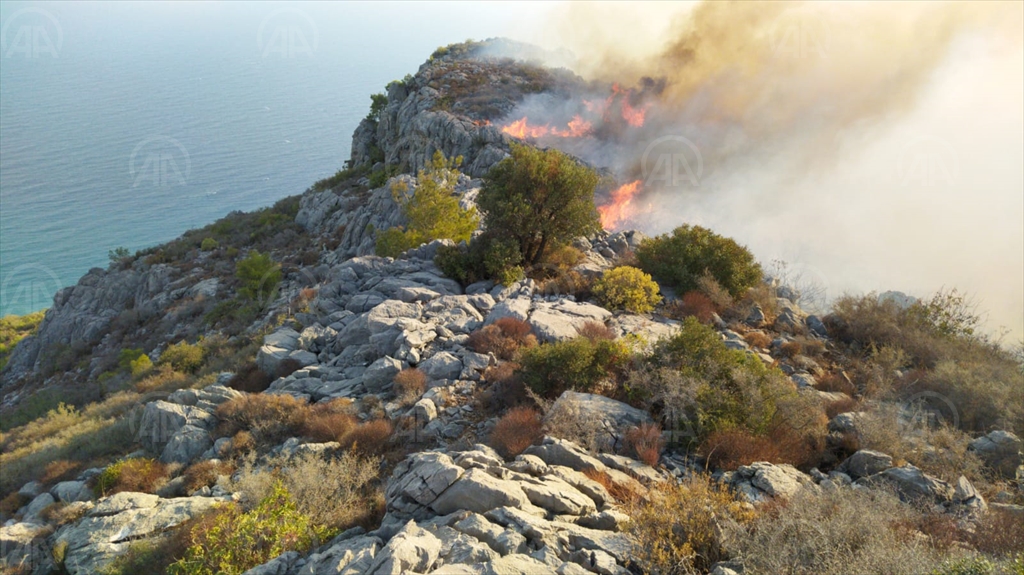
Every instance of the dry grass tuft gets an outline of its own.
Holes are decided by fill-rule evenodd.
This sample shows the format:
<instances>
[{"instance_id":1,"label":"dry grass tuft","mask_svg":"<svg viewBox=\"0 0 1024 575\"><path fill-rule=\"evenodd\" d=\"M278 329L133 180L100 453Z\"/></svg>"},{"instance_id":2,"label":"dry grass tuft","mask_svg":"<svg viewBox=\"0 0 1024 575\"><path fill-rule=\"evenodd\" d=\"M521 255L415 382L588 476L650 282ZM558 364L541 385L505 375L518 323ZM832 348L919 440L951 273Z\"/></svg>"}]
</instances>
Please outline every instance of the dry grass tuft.
<instances>
[{"instance_id":1,"label":"dry grass tuft","mask_svg":"<svg viewBox=\"0 0 1024 575\"><path fill-rule=\"evenodd\" d=\"M403 370L394 377L394 388L395 394L399 401L404 405L409 405L416 402L426 390L427 386L427 380L426 375L416 368L408 368Z\"/></svg>"},{"instance_id":2,"label":"dry grass tuft","mask_svg":"<svg viewBox=\"0 0 1024 575\"><path fill-rule=\"evenodd\" d=\"M627 453L646 464L653 467L657 465L660 458L660 454L664 444L661 434L661 428L656 424L644 424L626 431L624 441Z\"/></svg>"},{"instance_id":3,"label":"dry grass tuft","mask_svg":"<svg viewBox=\"0 0 1024 575\"><path fill-rule=\"evenodd\" d=\"M505 458L512 458L521 453L528 447L543 437L543 425L540 413L535 409L524 406L511 409L503 416L499 420L490 434L490 446Z\"/></svg>"}]
</instances>

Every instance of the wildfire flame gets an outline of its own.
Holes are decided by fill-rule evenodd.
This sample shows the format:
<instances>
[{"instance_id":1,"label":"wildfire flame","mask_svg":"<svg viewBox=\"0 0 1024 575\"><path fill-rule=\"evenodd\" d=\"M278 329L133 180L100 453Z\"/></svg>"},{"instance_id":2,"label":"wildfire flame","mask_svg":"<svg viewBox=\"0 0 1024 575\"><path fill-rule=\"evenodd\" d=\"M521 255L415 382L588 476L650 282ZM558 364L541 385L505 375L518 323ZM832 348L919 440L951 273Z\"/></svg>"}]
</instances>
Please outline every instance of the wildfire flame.
<instances>
[{"instance_id":1,"label":"wildfire flame","mask_svg":"<svg viewBox=\"0 0 1024 575\"><path fill-rule=\"evenodd\" d=\"M641 189L642 180L636 180L619 187L611 192L610 203L598 207L602 226L605 230L613 230L621 223L634 215L636 210L632 203L634 198Z\"/></svg>"},{"instance_id":2,"label":"wildfire flame","mask_svg":"<svg viewBox=\"0 0 1024 575\"><path fill-rule=\"evenodd\" d=\"M503 127L502 132L516 138L522 139L529 138L538 138L547 136L562 137L580 137L588 135L592 130L591 122L584 120L579 114L569 121L565 130L553 128L549 125L535 125L531 126L525 116L519 120L513 122Z\"/></svg>"}]
</instances>

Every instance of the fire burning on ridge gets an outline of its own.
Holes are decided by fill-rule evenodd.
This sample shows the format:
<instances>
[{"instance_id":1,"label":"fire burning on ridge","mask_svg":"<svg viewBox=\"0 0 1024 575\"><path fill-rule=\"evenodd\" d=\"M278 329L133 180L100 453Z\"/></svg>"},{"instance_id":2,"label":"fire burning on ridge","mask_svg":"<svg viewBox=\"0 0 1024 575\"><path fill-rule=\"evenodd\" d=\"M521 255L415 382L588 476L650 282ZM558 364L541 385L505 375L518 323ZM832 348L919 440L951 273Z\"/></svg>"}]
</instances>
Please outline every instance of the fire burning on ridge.
<instances>
[{"instance_id":1,"label":"fire burning on ridge","mask_svg":"<svg viewBox=\"0 0 1024 575\"><path fill-rule=\"evenodd\" d=\"M583 119L577 114L567 124L567 129L563 130L551 127L547 124L530 126L526 116L503 127L502 132L516 138L522 139L529 138L538 138L547 136L576 138L589 135L592 130L592 123Z\"/></svg>"},{"instance_id":2,"label":"fire burning on ridge","mask_svg":"<svg viewBox=\"0 0 1024 575\"><path fill-rule=\"evenodd\" d=\"M629 219L637 213L637 209L633 202L634 198L642 189L642 180L636 180L618 187L610 193L610 203L598 207L602 226L605 230L613 230L621 223Z\"/></svg>"}]
</instances>

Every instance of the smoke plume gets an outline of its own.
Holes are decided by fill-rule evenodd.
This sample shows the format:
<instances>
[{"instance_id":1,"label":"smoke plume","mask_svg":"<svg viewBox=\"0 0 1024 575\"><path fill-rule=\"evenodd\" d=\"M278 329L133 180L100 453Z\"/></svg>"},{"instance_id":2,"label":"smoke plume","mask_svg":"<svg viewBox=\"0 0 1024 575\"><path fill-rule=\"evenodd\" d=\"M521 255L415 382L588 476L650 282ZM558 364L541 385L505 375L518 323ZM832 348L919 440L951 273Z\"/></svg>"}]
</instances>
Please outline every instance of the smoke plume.
<instances>
[{"instance_id":1,"label":"smoke plume","mask_svg":"<svg viewBox=\"0 0 1024 575\"><path fill-rule=\"evenodd\" d=\"M573 3L561 7L547 38L576 54L575 70L596 85L612 85L613 96L624 92L623 118L627 107L644 112L642 124L618 122L610 136L604 122L596 122L589 139L563 138L542 142L577 154L615 173L621 184L642 179L639 193L631 199L631 219L621 225L659 234L685 222L707 225L748 245L770 268L772 259L788 261L788 273L826 290L829 298L848 292L895 289L925 297L944 286L969 291L990 314L989 327L1009 326L1016 340L1024 333L1024 185L1020 162L1024 149L1024 50L1021 3L854 3L708 2L680 7L657 4L600 5ZM531 108L558 109L528 101L511 116L527 115Z\"/></svg>"}]
</instances>

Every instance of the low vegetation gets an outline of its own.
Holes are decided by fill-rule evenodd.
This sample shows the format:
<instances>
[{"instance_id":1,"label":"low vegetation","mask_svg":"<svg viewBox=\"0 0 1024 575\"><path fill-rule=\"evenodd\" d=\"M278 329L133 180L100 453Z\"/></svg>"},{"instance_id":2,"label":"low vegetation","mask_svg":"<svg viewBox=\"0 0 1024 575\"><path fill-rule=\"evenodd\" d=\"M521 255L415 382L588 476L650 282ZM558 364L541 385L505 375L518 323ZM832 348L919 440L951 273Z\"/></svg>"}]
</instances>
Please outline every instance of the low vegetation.
<instances>
[{"instance_id":1,"label":"low vegetation","mask_svg":"<svg viewBox=\"0 0 1024 575\"><path fill-rule=\"evenodd\" d=\"M0 371L4 368L8 360L11 351L20 340L35 333L45 314L45 310L25 315L19 316L10 315L0 318Z\"/></svg>"},{"instance_id":2,"label":"low vegetation","mask_svg":"<svg viewBox=\"0 0 1024 575\"><path fill-rule=\"evenodd\" d=\"M658 285L652 280L651 276L636 268L628 266L621 266L605 272L602 276L593 286L592 291L598 302L608 309L619 309L639 314L650 312L661 300Z\"/></svg>"},{"instance_id":3,"label":"low vegetation","mask_svg":"<svg viewBox=\"0 0 1024 575\"><path fill-rule=\"evenodd\" d=\"M456 242L467 241L479 225L479 218L474 207L468 210L462 208L454 192L459 175L457 168L461 163L462 157L447 158L437 150L427 169L420 170L415 191L410 191L405 183L401 182L392 185L392 194L408 223L403 227L395 227L380 232L377 237L376 248L377 255L395 257L407 250L436 239L450 239Z\"/></svg>"},{"instance_id":4,"label":"low vegetation","mask_svg":"<svg viewBox=\"0 0 1024 575\"><path fill-rule=\"evenodd\" d=\"M602 382L607 380L626 367L633 354L626 342L616 340L592 340L582 336L570 340L546 344L524 350L519 360L522 365L521 378L526 385L542 397L556 398L567 390L594 392Z\"/></svg>"},{"instance_id":5,"label":"low vegetation","mask_svg":"<svg viewBox=\"0 0 1024 575\"><path fill-rule=\"evenodd\" d=\"M672 233L645 240L637 249L636 256L640 268L649 273L657 280L673 288L680 294L699 289L698 280L705 274L709 274L733 297L742 296L747 289L759 283L762 278L762 270L749 250L732 240L699 226L684 225L675 229Z\"/></svg>"},{"instance_id":6,"label":"low vegetation","mask_svg":"<svg viewBox=\"0 0 1024 575\"><path fill-rule=\"evenodd\" d=\"M514 407L498 420L490 435L490 444L498 453L507 458L512 458L521 453L528 447L541 439L543 435L543 426L540 412L533 408L525 406Z\"/></svg>"}]
</instances>

